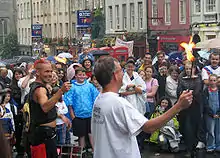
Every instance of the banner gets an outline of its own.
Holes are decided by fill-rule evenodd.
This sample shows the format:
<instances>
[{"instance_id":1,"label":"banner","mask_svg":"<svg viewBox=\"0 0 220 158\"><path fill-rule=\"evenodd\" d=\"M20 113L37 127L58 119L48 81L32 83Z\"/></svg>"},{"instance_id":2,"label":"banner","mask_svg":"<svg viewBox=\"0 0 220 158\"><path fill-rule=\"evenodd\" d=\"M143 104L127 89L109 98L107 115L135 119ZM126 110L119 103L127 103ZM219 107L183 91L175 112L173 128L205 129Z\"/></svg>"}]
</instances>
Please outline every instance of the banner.
<instances>
[{"instance_id":1,"label":"banner","mask_svg":"<svg viewBox=\"0 0 220 158\"><path fill-rule=\"evenodd\" d=\"M41 24L33 24L32 27L32 36L33 38L36 37L42 38L42 29L43 25Z\"/></svg>"},{"instance_id":2,"label":"banner","mask_svg":"<svg viewBox=\"0 0 220 158\"><path fill-rule=\"evenodd\" d=\"M91 25L92 19L92 15L90 10L78 10L77 13L77 26L75 27L90 27Z\"/></svg>"},{"instance_id":3,"label":"banner","mask_svg":"<svg viewBox=\"0 0 220 158\"><path fill-rule=\"evenodd\" d=\"M129 41L127 42L122 40L118 38L117 37L115 44L115 46L127 46L128 48L128 54L129 56L133 56L133 49L134 41Z\"/></svg>"}]
</instances>

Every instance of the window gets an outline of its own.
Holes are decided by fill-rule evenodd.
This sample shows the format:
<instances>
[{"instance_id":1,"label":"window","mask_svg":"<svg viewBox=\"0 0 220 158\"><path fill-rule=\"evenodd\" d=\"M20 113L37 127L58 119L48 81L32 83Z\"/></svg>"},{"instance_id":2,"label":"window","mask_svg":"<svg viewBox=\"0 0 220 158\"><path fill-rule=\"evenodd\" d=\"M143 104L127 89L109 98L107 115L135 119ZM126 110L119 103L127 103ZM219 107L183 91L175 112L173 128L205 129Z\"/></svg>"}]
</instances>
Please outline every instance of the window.
<instances>
[{"instance_id":1,"label":"window","mask_svg":"<svg viewBox=\"0 0 220 158\"><path fill-rule=\"evenodd\" d=\"M54 37L57 37L57 27L55 22L54 25Z\"/></svg>"},{"instance_id":2,"label":"window","mask_svg":"<svg viewBox=\"0 0 220 158\"><path fill-rule=\"evenodd\" d=\"M24 44L27 45L27 28L25 28L24 37Z\"/></svg>"},{"instance_id":3,"label":"window","mask_svg":"<svg viewBox=\"0 0 220 158\"><path fill-rule=\"evenodd\" d=\"M39 16L39 2L37 2L37 14L35 15Z\"/></svg>"},{"instance_id":4,"label":"window","mask_svg":"<svg viewBox=\"0 0 220 158\"><path fill-rule=\"evenodd\" d=\"M50 37L52 37L51 34L51 24L49 24L48 37L52 38Z\"/></svg>"},{"instance_id":5,"label":"window","mask_svg":"<svg viewBox=\"0 0 220 158\"><path fill-rule=\"evenodd\" d=\"M31 30L32 29L28 28L28 44L31 45Z\"/></svg>"},{"instance_id":6,"label":"window","mask_svg":"<svg viewBox=\"0 0 220 158\"><path fill-rule=\"evenodd\" d=\"M17 7L17 11L18 19L22 18L20 16L20 8L18 7L20 7L18 3Z\"/></svg>"},{"instance_id":7,"label":"window","mask_svg":"<svg viewBox=\"0 0 220 158\"><path fill-rule=\"evenodd\" d=\"M69 32L68 23L65 23L65 25L66 35L64 36L68 37L69 36Z\"/></svg>"},{"instance_id":8,"label":"window","mask_svg":"<svg viewBox=\"0 0 220 158\"><path fill-rule=\"evenodd\" d=\"M89 9L89 0L85 0L85 9Z\"/></svg>"},{"instance_id":9,"label":"window","mask_svg":"<svg viewBox=\"0 0 220 158\"><path fill-rule=\"evenodd\" d=\"M216 0L206 0L206 12L215 12L216 10Z\"/></svg>"},{"instance_id":10,"label":"window","mask_svg":"<svg viewBox=\"0 0 220 158\"><path fill-rule=\"evenodd\" d=\"M113 29L113 15L112 6L109 6L109 19L110 29Z\"/></svg>"},{"instance_id":11,"label":"window","mask_svg":"<svg viewBox=\"0 0 220 158\"><path fill-rule=\"evenodd\" d=\"M63 33L63 27L61 22L60 24L60 34L62 37Z\"/></svg>"},{"instance_id":12,"label":"window","mask_svg":"<svg viewBox=\"0 0 220 158\"><path fill-rule=\"evenodd\" d=\"M152 18L158 18L158 13L157 0L152 0ZM158 20L156 19L152 19L152 25L157 25L158 24Z\"/></svg>"},{"instance_id":13,"label":"window","mask_svg":"<svg viewBox=\"0 0 220 158\"><path fill-rule=\"evenodd\" d=\"M144 3L140 2L138 4L138 25L140 29L143 28L143 4Z\"/></svg>"},{"instance_id":14,"label":"window","mask_svg":"<svg viewBox=\"0 0 220 158\"><path fill-rule=\"evenodd\" d=\"M104 0L100 0L100 8L103 8L104 4L103 5L104 1L103 3Z\"/></svg>"},{"instance_id":15,"label":"window","mask_svg":"<svg viewBox=\"0 0 220 158\"><path fill-rule=\"evenodd\" d=\"M135 16L134 7L134 3L130 3L130 21L131 19L130 24L131 28L134 28L135 26Z\"/></svg>"},{"instance_id":16,"label":"window","mask_svg":"<svg viewBox=\"0 0 220 158\"><path fill-rule=\"evenodd\" d=\"M116 5L115 8L116 22L116 29L120 29L120 20L119 9L119 5Z\"/></svg>"},{"instance_id":17,"label":"window","mask_svg":"<svg viewBox=\"0 0 220 158\"><path fill-rule=\"evenodd\" d=\"M69 1L65 0L65 12L68 12L68 2Z\"/></svg>"},{"instance_id":18,"label":"window","mask_svg":"<svg viewBox=\"0 0 220 158\"><path fill-rule=\"evenodd\" d=\"M51 7L50 0L48 0L47 7L48 12L50 15L51 11L51 8L50 5Z\"/></svg>"},{"instance_id":19,"label":"window","mask_svg":"<svg viewBox=\"0 0 220 158\"><path fill-rule=\"evenodd\" d=\"M36 8L34 7L36 7L34 2L33 4L33 16L36 16Z\"/></svg>"},{"instance_id":20,"label":"window","mask_svg":"<svg viewBox=\"0 0 220 158\"><path fill-rule=\"evenodd\" d=\"M21 10L20 14L21 12L21 19L23 19L23 5L21 3L20 8L20 12Z\"/></svg>"},{"instance_id":21,"label":"window","mask_svg":"<svg viewBox=\"0 0 220 158\"><path fill-rule=\"evenodd\" d=\"M40 15L43 15L44 11L43 7L44 9L43 1L41 1L40 4Z\"/></svg>"},{"instance_id":22,"label":"window","mask_svg":"<svg viewBox=\"0 0 220 158\"><path fill-rule=\"evenodd\" d=\"M185 24L186 22L186 0L180 0L179 3L179 21L181 24Z\"/></svg>"},{"instance_id":23,"label":"window","mask_svg":"<svg viewBox=\"0 0 220 158\"><path fill-rule=\"evenodd\" d=\"M123 29L126 29L127 27L127 11L126 4L123 4L122 7L122 12L123 16L122 14L123 18Z\"/></svg>"},{"instance_id":24,"label":"window","mask_svg":"<svg viewBox=\"0 0 220 158\"><path fill-rule=\"evenodd\" d=\"M24 44L24 29L22 27L22 35L21 38L22 36L21 44Z\"/></svg>"},{"instance_id":25,"label":"window","mask_svg":"<svg viewBox=\"0 0 220 158\"><path fill-rule=\"evenodd\" d=\"M56 0L53 0L53 13L56 13Z\"/></svg>"},{"instance_id":26,"label":"window","mask_svg":"<svg viewBox=\"0 0 220 158\"><path fill-rule=\"evenodd\" d=\"M170 13L171 9L171 0L165 0L165 24L166 24L170 25L171 23L171 11Z\"/></svg>"},{"instance_id":27,"label":"window","mask_svg":"<svg viewBox=\"0 0 220 158\"><path fill-rule=\"evenodd\" d=\"M194 0L194 13L200 13L201 11L201 0Z\"/></svg>"},{"instance_id":28,"label":"window","mask_svg":"<svg viewBox=\"0 0 220 158\"><path fill-rule=\"evenodd\" d=\"M48 33L47 24L45 24L44 29L44 36L47 37L48 37Z\"/></svg>"},{"instance_id":29,"label":"window","mask_svg":"<svg viewBox=\"0 0 220 158\"><path fill-rule=\"evenodd\" d=\"M27 11L26 4L25 2L24 5L24 13L23 17L26 18Z\"/></svg>"},{"instance_id":30,"label":"window","mask_svg":"<svg viewBox=\"0 0 220 158\"><path fill-rule=\"evenodd\" d=\"M28 1L27 6L27 18L30 18L30 3Z\"/></svg>"}]
</instances>

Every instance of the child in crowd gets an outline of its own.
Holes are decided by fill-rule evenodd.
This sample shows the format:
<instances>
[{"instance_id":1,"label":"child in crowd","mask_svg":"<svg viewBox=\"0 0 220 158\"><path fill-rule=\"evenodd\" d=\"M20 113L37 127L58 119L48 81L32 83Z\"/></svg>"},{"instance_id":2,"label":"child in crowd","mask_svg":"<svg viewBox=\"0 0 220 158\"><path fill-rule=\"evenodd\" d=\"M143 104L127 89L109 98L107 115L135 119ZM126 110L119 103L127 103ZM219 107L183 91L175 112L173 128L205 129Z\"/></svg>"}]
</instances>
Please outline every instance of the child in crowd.
<instances>
[{"instance_id":1,"label":"child in crowd","mask_svg":"<svg viewBox=\"0 0 220 158\"><path fill-rule=\"evenodd\" d=\"M86 79L87 77L85 73L85 69L81 67L80 67L75 70L75 76L76 80L72 80L72 86L70 90L64 95L64 100L66 104L69 108L71 117L73 121L72 120L73 131L73 135L79 137L79 145L83 148L86 146L85 141L86 136L89 136L90 143L91 143L93 149L93 144L91 134L91 120L93 105L95 100L99 93L97 89L90 83Z\"/></svg>"},{"instance_id":2,"label":"child in crowd","mask_svg":"<svg viewBox=\"0 0 220 158\"><path fill-rule=\"evenodd\" d=\"M57 102L55 106L56 106L57 110L57 116L58 116L56 120L56 124L57 140L57 144L62 145L66 144L65 143L66 137L66 131L70 129L71 128L71 124L70 120L64 115L68 113L68 109L65 103L62 98L62 96L58 102ZM52 95L56 94L56 93L59 89L59 87L54 87L52 90Z\"/></svg>"},{"instance_id":3,"label":"child in crowd","mask_svg":"<svg viewBox=\"0 0 220 158\"><path fill-rule=\"evenodd\" d=\"M145 71L141 70L139 70L138 72L139 76L143 79L144 82L146 79L146 75Z\"/></svg>"},{"instance_id":4,"label":"child in crowd","mask_svg":"<svg viewBox=\"0 0 220 158\"><path fill-rule=\"evenodd\" d=\"M217 85L218 81L218 76L214 74L211 74L209 77L209 86L204 89L204 99L205 111L206 115L205 115L207 131L207 144L206 146L207 152L211 152L216 151L220 152L220 105L219 101L220 103L219 97L220 99L220 90Z\"/></svg>"},{"instance_id":5,"label":"child in crowd","mask_svg":"<svg viewBox=\"0 0 220 158\"><path fill-rule=\"evenodd\" d=\"M177 152L179 151L179 147L180 139L181 135L178 130L179 128L179 124L176 117L174 117L163 127L159 130L155 131L151 136L150 138L150 142L152 142L158 144L161 149L168 150L170 149L171 152ZM159 101L157 106L155 112L152 114L151 119L158 117L163 114L167 111L172 107L172 104L169 98L165 97L162 97Z\"/></svg>"}]
</instances>

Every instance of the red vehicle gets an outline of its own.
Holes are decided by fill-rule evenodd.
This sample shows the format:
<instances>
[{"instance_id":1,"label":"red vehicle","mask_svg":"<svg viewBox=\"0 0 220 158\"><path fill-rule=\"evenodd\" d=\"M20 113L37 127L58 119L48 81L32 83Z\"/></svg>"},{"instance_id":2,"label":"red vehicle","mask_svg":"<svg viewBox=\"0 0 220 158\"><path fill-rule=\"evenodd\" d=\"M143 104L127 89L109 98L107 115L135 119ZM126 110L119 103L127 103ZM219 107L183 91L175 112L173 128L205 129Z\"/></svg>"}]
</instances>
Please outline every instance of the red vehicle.
<instances>
[{"instance_id":1,"label":"red vehicle","mask_svg":"<svg viewBox=\"0 0 220 158\"><path fill-rule=\"evenodd\" d=\"M99 49L102 50L103 50L107 52L113 57L117 59L121 62L122 61L126 61L128 57L128 47L124 46L115 46L111 47L103 47Z\"/></svg>"},{"instance_id":2,"label":"red vehicle","mask_svg":"<svg viewBox=\"0 0 220 158\"><path fill-rule=\"evenodd\" d=\"M121 62L122 61L126 61L128 58L128 47L124 46L115 46L113 47L112 47L114 51L113 57L117 59Z\"/></svg>"}]
</instances>

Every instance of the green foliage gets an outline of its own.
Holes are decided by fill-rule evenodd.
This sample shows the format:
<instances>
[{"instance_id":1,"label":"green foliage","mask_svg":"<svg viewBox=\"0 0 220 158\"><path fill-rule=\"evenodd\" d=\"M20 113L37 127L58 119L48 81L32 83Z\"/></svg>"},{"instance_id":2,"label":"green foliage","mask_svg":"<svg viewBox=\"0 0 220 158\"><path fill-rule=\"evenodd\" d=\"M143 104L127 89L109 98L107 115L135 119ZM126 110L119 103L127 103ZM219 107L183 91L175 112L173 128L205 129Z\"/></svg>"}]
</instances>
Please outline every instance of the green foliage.
<instances>
[{"instance_id":1,"label":"green foliage","mask_svg":"<svg viewBox=\"0 0 220 158\"><path fill-rule=\"evenodd\" d=\"M16 56L20 54L19 49L18 39L16 34L12 33L11 33L7 35L5 39L5 43L0 45L0 50L2 59L3 58L13 58L11 57Z\"/></svg>"},{"instance_id":2,"label":"green foliage","mask_svg":"<svg viewBox=\"0 0 220 158\"><path fill-rule=\"evenodd\" d=\"M105 34L105 18L103 13L101 9L100 8L96 9L93 13L93 20L91 25L92 27L92 39L101 38L103 38Z\"/></svg>"}]
</instances>

